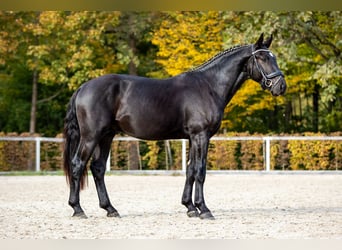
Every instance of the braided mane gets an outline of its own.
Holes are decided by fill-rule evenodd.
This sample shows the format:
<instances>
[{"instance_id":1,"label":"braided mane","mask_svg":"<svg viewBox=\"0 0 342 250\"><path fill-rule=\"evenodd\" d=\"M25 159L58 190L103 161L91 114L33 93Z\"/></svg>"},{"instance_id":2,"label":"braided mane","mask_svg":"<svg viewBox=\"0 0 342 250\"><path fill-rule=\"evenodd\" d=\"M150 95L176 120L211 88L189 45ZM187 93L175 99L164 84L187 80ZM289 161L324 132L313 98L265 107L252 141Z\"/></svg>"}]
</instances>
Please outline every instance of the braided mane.
<instances>
[{"instance_id":1,"label":"braided mane","mask_svg":"<svg viewBox=\"0 0 342 250\"><path fill-rule=\"evenodd\" d=\"M221 52L220 52L202 64L190 70L189 72L200 71L207 66L211 64L218 59L224 56L237 50L238 49L243 48L248 46L250 45L236 45L238 46L234 46Z\"/></svg>"}]
</instances>

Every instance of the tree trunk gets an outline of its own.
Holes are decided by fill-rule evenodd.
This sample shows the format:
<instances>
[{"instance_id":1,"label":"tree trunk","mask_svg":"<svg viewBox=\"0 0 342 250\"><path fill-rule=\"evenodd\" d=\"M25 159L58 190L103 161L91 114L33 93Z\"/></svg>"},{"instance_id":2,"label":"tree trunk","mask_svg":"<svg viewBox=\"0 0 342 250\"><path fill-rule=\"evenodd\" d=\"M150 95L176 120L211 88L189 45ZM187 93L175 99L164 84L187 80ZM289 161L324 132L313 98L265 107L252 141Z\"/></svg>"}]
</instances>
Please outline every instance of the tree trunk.
<instances>
[{"instance_id":1,"label":"tree trunk","mask_svg":"<svg viewBox=\"0 0 342 250\"><path fill-rule=\"evenodd\" d=\"M38 73L36 69L33 73L32 88L32 95L31 106L30 121L30 125L29 132L32 136L36 131L36 118L37 108L38 84ZM28 163L28 170L34 170L35 149L35 148L34 144L33 142L29 148L29 155L27 165Z\"/></svg>"},{"instance_id":2,"label":"tree trunk","mask_svg":"<svg viewBox=\"0 0 342 250\"><path fill-rule=\"evenodd\" d=\"M320 86L317 84L316 83L314 87L313 98L313 132L318 132L319 122L318 123L319 119L319 90Z\"/></svg>"},{"instance_id":3,"label":"tree trunk","mask_svg":"<svg viewBox=\"0 0 342 250\"><path fill-rule=\"evenodd\" d=\"M128 161L128 169L131 170L141 170L142 166L140 154L139 145L139 141L131 141L127 142Z\"/></svg>"},{"instance_id":4,"label":"tree trunk","mask_svg":"<svg viewBox=\"0 0 342 250\"><path fill-rule=\"evenodd\" d=\"M285 123L284 132L290 132L291 130L292 125L291 124L292 118L292 114L293 110L292 105L293 104L292 101L288 101L286 104L285 111Z\"/></svg>"},{"instance_id":5,"label":"tree trunk","mask_svg":"<svg viewBox=\"0 0 342 250\"><path fill-rule=\"evenodd\" d=\"M169 140L165 140L164 143L165 141L165 158L166 170L167 170L171 169L173 164L172 153L170 144Z\"/></svg>"},{"instance_id":6,"label":"tree trunk","mask_svg":"<svg viewBox=\"0 0 342 250\"><path fill-rule=\"evenodd\" d=\"M38 87L38 73L36 69L33 73L32 90L31 110L30 117L30 125L29 132L30 134L34 134L36 131L36 121L37 105Z\"/></svg>"},{"instance_id":7,"label":"tree trunk","mask_svg":"<svg viewBox=\"0 0 342 250\"><path fill-rule=\"evenodd\" d=\"M137 51L136 44L136 40L134 34L130 34L128 44L129 42L129 47L133 53L133 55L134 57ZM137 67L134 62L132 57L131 59L128 66L128 70L130 75L137 75Z\"/></svg>"}]
</instances>

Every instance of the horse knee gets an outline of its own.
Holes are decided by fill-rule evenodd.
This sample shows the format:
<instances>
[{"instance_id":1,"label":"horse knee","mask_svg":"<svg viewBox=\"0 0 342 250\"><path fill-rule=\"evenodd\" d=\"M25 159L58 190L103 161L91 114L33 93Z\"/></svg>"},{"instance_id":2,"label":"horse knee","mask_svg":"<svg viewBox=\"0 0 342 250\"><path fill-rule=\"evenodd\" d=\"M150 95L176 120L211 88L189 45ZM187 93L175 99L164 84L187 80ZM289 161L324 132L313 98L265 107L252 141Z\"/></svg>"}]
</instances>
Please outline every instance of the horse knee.
<instances>
[{"instance_id":1,"label":"horse knee","mask_svg":"<svg viewBox=\"0 0 342 250\"><path fill-rule=\"evenodd\" d=\"M205 179L205 174L206 176L205 170L201 169L198 169L198 171L196 171L195 177L195 181L200 183L204 183Z\"/></svg>"}]
</instances>

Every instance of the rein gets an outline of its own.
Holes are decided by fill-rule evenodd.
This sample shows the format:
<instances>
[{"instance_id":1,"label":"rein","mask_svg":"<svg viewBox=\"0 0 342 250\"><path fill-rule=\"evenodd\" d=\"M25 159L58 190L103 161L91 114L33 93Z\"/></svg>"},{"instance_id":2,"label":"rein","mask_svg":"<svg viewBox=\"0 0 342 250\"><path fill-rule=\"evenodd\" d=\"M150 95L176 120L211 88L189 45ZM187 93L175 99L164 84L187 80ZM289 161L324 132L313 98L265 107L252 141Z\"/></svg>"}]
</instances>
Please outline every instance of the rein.
<instances>
[{"instance_id":1,"label":"rein","mask_svg":"<svg viewBox=\"0 0 342 250\"><path fill-rule=\"evenodd\" d=\"M273 85L272 79L277 77L280 76L285 77L284 76L283 73L279 70L277 70L268 74L267 74L258 62L255 55L256 54L260 52L267 52L271 53L270 50L266 49L259 49L252 52L253 60L257 68L257 69L262 76L263 78L262 82L262 86L264 89L267 88L271 88ZM279 82L280 78L281 77L279 77L277 81L274 83L275 85ZM253 68L252 69L253 71Z\"/></svg>"}]
</instances>

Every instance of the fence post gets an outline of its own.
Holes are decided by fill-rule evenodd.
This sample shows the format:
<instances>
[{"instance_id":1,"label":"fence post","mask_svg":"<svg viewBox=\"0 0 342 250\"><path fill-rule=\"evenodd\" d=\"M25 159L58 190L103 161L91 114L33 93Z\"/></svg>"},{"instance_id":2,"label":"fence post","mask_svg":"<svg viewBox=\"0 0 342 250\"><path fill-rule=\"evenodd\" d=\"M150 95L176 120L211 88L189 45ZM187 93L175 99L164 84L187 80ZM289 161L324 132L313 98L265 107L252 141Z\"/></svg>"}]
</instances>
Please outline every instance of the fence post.
<instances>
[{"instance_id":1,"label":"fence post","mask_svg":"<svg viewBox=\"0 0 342 250\"><path fill-rule=\"evenodd\" d=\"M186 151L186 140L184 139L182 139L182 172L185 173L186 173L187 162Z\"/></svg>"},{"instance_id":2,"label":"fence post","mask_svg":"<svg viewBox=\"0 0 342 250\"><path fill-rule=\"evenodd\" d=\"M39 172L40 170L40 144L41 140L40 137L35 137L36 145L36 172Z\"/></svg>"},{"instance_id":3,"label":"fence post","mask_svg":"<svg viewBox=\"0 0 342 250\"><path fill-rule=\"evenodd\" d=\"M266 164L265 168L266 172L269 172L270 170L270 137L264 137L263 139L265 142L265 148L266 146L265 153L265 166Z\"/></svg>"}]
</instances>

